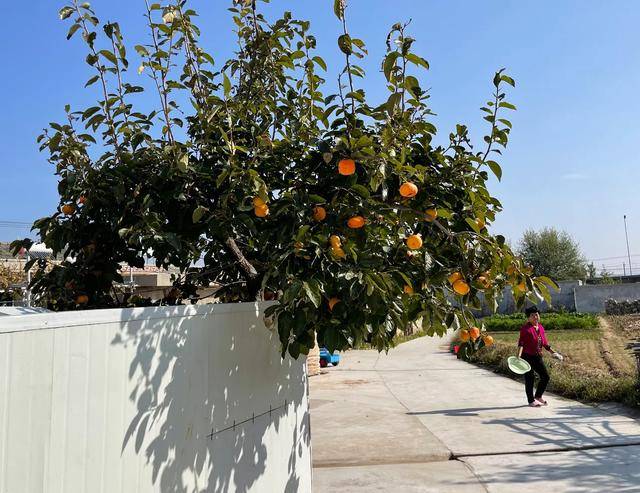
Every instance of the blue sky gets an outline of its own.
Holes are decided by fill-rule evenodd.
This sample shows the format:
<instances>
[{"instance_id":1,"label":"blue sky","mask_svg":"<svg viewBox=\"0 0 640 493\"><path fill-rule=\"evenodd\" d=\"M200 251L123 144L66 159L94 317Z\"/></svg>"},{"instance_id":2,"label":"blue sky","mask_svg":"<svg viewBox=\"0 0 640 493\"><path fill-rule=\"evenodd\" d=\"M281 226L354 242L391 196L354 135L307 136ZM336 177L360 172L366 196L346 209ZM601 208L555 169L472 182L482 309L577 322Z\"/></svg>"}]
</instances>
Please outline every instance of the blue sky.
<instances>
[{"instance_id":1,"label":"blue sky","mask_svg":"<svg viewBox=\"0 0 640 493\"><path fill-rule=\"evenodd\" d=\"M479 108L490 95L492 74L503 66L518 82L509 99L519 108L511 117L514 127L510 144L502 160L504 175L502 182L492 182L491 189L505 207L492 229L516 243L524 229L554 226L568 231L580 244L587 258L620 257L596 262L621 269L626 254L623 215L627 213L631 250L640 273L640 206L636 190L640 183L640 170L637 146L640 137L638 89L640 85L640 2L633 0L602 1L590 0L548 0L532 2L513 0L350 0L349 15L350 33L366 41L370 56L362 63L369 75L361 85L375 101L384 95L383 79L378 70L388 26L411 18L416 51L429 60L432 69L423 76L423 85L431 88L434 121L444 138L455 123L467 123L478 137L484 129ZM53 211L57 204L56 182L45 154L39 153L35 139L47 122L61 120L66 102L80 110L94 101L92 91L82 89L91 69L83 61L85 54L81 40L65 41L68 24L58 21L57 12L62 3L36 0L27 4L12 1L3 7L3 27L0 38L4 70L0 82L3 109L0 124L0 221L30 222ZM342 62L335 41L340 27L332 11L332 0L273 0L267 11L269 16L290 9L296 17L309 19L318 41L318 51L332 67ZM232 23L223 0L192 0L191 4L201 15L204 45L217 61L225 60L233 46ZM146 42L143 20L144 0L97 0L92 3L101 19L119 21L129 46ZM26 235L28 231L0 226L0 241ZM138 65L134 51L129 49L133 69ZM333 92L335 85L333 75L325 92ZM130 76L137 83L134 69Z\"/></svg>"}]
</instances>

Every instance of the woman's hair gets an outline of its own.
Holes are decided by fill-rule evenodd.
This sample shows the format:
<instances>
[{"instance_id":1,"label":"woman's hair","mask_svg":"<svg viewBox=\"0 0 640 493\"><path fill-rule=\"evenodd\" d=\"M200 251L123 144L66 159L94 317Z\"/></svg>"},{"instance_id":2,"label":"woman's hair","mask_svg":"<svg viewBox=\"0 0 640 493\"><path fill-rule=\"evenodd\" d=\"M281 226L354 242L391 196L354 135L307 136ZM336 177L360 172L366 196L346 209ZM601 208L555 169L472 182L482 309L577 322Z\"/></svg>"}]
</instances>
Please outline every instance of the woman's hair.
<instances>
[{"instance_id":1,"label":"woman's hair","mask_svg":"<svg viewBox=\"0 0 640 493\"><path fill-rule=\"evenodd\" d=\"M540 313L538 307L535 305L532 306L525 309L525 315L528 317L534 313Z\"/></svg>"}]
</instances>

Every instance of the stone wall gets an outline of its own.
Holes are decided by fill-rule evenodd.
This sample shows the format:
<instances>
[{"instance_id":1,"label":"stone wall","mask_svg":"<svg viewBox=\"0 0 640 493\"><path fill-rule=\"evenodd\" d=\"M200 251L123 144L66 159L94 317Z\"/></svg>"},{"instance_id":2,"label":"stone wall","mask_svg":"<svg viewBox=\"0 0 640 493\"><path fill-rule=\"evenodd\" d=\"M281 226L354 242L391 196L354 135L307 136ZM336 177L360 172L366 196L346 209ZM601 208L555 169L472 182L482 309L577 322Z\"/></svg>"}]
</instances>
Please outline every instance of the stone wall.
<instances>
[{"instance_id":1,"label":"stone wall","mask_svg":"<svg viewBox=\"0 0 640 493\"><path fill-rule=\"evenodd\" d=\"M605 303L605 313L609 315L620 315L633 314L640 313L640 300L628 301L619 301L608 299Z\"/></svg>"}]
</instances>

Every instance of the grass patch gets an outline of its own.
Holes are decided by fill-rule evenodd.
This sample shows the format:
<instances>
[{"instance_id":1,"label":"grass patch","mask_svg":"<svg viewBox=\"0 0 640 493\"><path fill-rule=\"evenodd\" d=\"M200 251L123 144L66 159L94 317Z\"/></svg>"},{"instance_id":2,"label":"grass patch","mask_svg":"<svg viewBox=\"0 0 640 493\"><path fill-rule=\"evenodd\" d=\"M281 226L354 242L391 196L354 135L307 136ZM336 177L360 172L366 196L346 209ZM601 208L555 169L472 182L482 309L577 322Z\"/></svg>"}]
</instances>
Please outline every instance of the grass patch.
<instances>
[{"instance_id":1,"label":"grass patch","mask_svg":"<svg viewBox=\"0 0 640 493\"><path fill-rule=\"evenodd\" d=\"M560 330L550 335L549 340L552 347L565 355L565 362L559 362L549 357L546 352L543 357L550 375L548 390L562 396L584 402L618 402L628 406L640 408L640 394L637 389L635 377L627 375L616 377L611 375L600 353L599 341L603 332L597 328L582 330ZM517 355L517 344L518 334L511 331L504 332L492 332L495 342L494 346L481 349L471 357L471 362L491 369L523 383L523 399L524 397L524 377L513 374L507 367L506 360L509 356Z\"/></svg>"},{"instance_id":2,"label":"grass patch","mask_svg":"<svg viewBox=\"0 0 640 493\"><path fill-rule=\"evenodd\" d=\"M541 315L541 323L546 330L566 330L589 329L598 327L598 321L597 316L590 314L568 313L545 313ZM526 321L525 315L521 313L510 315L495 315L481 319L486 329L491 332L500 331L519 331L522 326Z\"/></svg>"}]
</instances>

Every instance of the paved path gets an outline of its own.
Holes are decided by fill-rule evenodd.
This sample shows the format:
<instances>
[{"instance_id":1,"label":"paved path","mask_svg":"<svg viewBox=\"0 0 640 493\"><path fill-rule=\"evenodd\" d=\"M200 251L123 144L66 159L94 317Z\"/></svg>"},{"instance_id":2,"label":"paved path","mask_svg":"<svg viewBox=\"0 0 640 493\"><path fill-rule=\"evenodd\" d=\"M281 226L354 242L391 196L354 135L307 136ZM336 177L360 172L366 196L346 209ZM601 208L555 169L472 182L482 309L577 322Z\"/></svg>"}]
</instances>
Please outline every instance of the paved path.
<instances>
[{"instance_id":1,"label":"paved path","mask_svg":"<svg viewBox=\"0 0 640 493\"><path fill-rule=\"evenodd\" d=\"M640 492L640 421L610 409L596 408L551 395L547 399L551 405L544 408L526 407L523 384L457 360L446 349L443 339L421 338L399 346L387 355L371 351L353 351L343 355L340 366L310 379L314 480L314 492L338 491L348 493L383 491L414 492L513 492L544 491L580 493L585 492Z\"/></svg>"}]
</instances>

